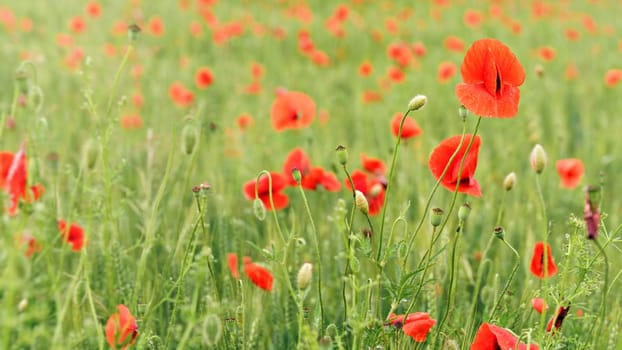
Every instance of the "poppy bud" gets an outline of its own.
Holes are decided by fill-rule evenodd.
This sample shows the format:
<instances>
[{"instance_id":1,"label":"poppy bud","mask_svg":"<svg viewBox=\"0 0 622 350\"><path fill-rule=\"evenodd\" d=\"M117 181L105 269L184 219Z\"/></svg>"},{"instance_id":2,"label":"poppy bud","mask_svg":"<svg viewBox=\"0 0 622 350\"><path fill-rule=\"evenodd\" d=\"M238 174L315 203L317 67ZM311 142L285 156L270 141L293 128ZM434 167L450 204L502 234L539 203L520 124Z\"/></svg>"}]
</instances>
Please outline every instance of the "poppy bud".
<instances>
[{"instance_id":1,"label":"poppy bud","mask_svg":"<svg viewBox=\"0 0 622 350\"><path fill-rule=\"evenodd\" d=\"M469 112L466 108L465 106L461 105L458 110L460 118L464 121L468 116Z\"/></svg>"},{"instance_id":2,"label":"poppy bud","mask_svg":"<svg viewBox=\"0 0 622 350\"><path fill-rule=\"evenodd\" d=\"M133 24L128 27L128 38L133 42L137 41L139 34L141 30L139 26L135 24Z\"/></svg>"},{"instance_id":3,"label":"poppy bud","mask_svg":"<svg viewBox=\"0 0 622 350\"><path fill-rule=\"evenodd\" d=\"M495 227L493 232L494 232L495 237L501 239L499 240L504 240L505 234L504 228L500 226L496 226L498 227Z\"/></svg>"},{"instance_id":4,"label":"poppy bud","mask_svg":"<svg viewBox=\"0 0 622 350\"><path fill-rule=\"evenodd\" d=\"M368 215L369 211L369 205L367 200L365 196L361 191L357 190L355 192L355 204L357 208L358 209L366 215Z\"/></svg>"},{"instance_id":5,"label":"poppy bud","mask_svg":"<svg viewBox=\"0 0 622 350\"><path fill-rule=\"evenodd\" d=\"M530 156L531 167L537 174L541 174L545 167L547 163L547 156L543 148L540 144L536 144L533 149Z\"/></svg>"},{"instance_id":6,"label":"poppy bud","mask_svg":"<svg viewBox=\"0 0 622 350\"><path fill-rule=\"evenodd\" d=\"M15 81L17 85L20 92L20 93L25 94L28 92L28 76L25 70L21 69L18 69L15 74Z\"/></svg>"},{"instance_id":7,"label":"poppy bud","mask_svg":"<svg viewBox=\"0 0 622 350\"><path fill-rule=\"evenodd\" d=\"M253 202L253 211L255 216L261 221L265 220L266 214L266 209L263 203L260 199L256 198Z\"/></svg>"},{"instance_id":8,"label":"poppy bud","mask_svg":"<svg viewBox=\"0 0 622 350\"><path fill-rule=\"evenodd\" d=\"M291 172L292 177L296 183L296 184L300 185L302 176L301 171L297 168L293 168Z\"/></svg>"},{"instance_id":9,"label":"poppy bud","mask_svg":"<svg viewBox=\"0 0 622 350\"><path fill-rule=\"evenodd\" d=\"M438 208L432 208L430 214L430 222L433 227L438 227L441 223L443 219L444 215L444 211L442 209Z\"/></svg>"},{"instance_id":10,"label":"poppy bud","mask_svg":"<svg viewBox=\"0 0 622 350\"><path fill-rule=\"evenodd\" d=\"M182 151L188 155L194 153L197 144L198 138L198 132L196 128L193 123L187 123L182 130Z\"/></svg>"},{"instance_id":11,"label":"poppy bud","mask_svg":"<svg viewBox=\"0 0 622 350\"><path fill-rule=\"evenodd\" d=\"M303 290L307 288L311 280L312 276L312 271L313 265L309 263L304 263L301 267L298 273L297 278L297 285L299 290Z\"/></svg>"},{"instance_id":12,"label":"poppy bud","mask_svg":"<svg viewBox=\"0 0 622 350\"><path fill-rule=\"evenodd\" d=\"M424 107L427 102L427 96L418 94L411 99L408 104L408 110L411 111L415 111L420 109Z\"/></svg>"},{"instance_id":13,"label":"poppy bud","mask_svg":"<svg viewBox=\"0 0 622 350\"><path fill-rule=\"evenodd\" d=\"M99 145L91 139L84 144L82 152L82 165L85 169L89 170L93 170L96 166L99 155Z\"/></svg>"},{"instance_id":14,"label":"poppy bud","mask_svg":"<svg viewBox=\"0 0 622 350\"><path fill-rule=\"evenodd\" d=\"M463 203L458 210L458 217L460 221L466 221L470 213L471 209L470 205L467 203Z\"/></svg>"},{"instance_id":15,"label":"poppy bud","mask_svg":"<svg viewBox=\"0 0 622 350\"><path fill-rule=\"evenodd\" d=\"M506 191L510 191L515 185L517 180L517 177L515 173L513 172L511 172L505 177L503 182L503 186Z\"/></svg>"},{"instance_id":16,"label":"poppy bud","mask_svg":"<svg viewBox=\"0 0 622 350\"><path fill-rule=\"evenodd\" d=\"M222 335L222 324L219 317L213 314L209 314L211 315L207 315L203 322L202 333L202 337L205 344L210 348L215 346L219 341Z\"/></svg>"},{"instance_id":17,"label":"poppy bud","mask_svg":"<svg viewBox=\"0 0 622 350\"><path fill-rule=\"evenodd\" d=\"M338 160L341 165L344 166L347 164L348 157L347 148L341 145L338 145L336 149L337 155Z\"/></svg>"},{"instance_id":18,"label":"poppy bud","mask_svg":"<svg viewBox=\"0 0 622 350\"><path fill-rule=\"evenodd\" d=\"M17 307L19 312L22 312L27 308L28 304L28 300L25 298L18 303Z\"/></svg>"}]
</instances>

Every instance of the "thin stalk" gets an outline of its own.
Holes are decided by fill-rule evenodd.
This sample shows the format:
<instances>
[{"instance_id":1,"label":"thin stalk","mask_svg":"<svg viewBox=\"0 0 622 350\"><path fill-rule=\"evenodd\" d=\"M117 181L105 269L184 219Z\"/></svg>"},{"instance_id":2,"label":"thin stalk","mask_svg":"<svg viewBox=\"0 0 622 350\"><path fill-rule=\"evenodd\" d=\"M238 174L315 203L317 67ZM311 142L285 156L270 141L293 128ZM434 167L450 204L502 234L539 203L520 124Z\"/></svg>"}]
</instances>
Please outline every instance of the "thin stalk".
<instances>
[{"instance_id":1,"label":"thin stalk","mask_svg":"<svg viewBox=\"0 0 622 350\"><path fill-rule=\"evenodd\" d=\"M605 307L608 290L609 268L609 263L607 255L602 245L598 241L597 239L593 239L594 243L597 247L600 253L603 257L605 261L605 266L604 285L602 289L602 293L601 300L599 308L599 318L597 322L592 323L590 334L596 335L600 334L600 331L605 319ZM596 344L599 336L594 337L593 347L596 348ZM597 330L594 332L594 328ZM596 323L598 325L595 327Z\"/></svg>"},{"instance_id":2,"label":"thin stalk","mask_svg":"<svg viewBox=\"0 0 622 350\"><path fill-rule=\"evenodd\" d=\"M510 275L499 296L494 305L490 315L489 320L493 319L498 307L514 277L519 267L521 262L519 253L504 239L501 241L512 251L516 258L516 262Z\"/></svg>"},{"instance_id":3,"label":"thin stalk","mask_svg":"<svg viewBox=\"0 0 622 350\"><path fill-rule=\"evenodd\" d=\"M352 228L354 219L354 215L356 208L355 200L356 196L356 190L351 176L344 163L343 168L346 175L352 190L353 204L347 228L346 237L347 241L346 254L346 265L344 271L344 276L342 284L342 297L344 308L344 326L347 322L348 309L347 304L346 291L347 279L350 273L350 262L352 251L351 252L352 241L351 243Z\"/></svg>"}]
</instances>

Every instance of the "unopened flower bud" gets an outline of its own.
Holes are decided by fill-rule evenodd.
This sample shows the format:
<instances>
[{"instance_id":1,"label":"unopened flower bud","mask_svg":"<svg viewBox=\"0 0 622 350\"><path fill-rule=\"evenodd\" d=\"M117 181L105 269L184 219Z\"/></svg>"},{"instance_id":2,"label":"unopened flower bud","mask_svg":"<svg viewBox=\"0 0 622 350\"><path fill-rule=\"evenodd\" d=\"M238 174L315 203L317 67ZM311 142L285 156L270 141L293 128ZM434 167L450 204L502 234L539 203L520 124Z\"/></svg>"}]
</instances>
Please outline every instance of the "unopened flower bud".
<instances>
[{"instance_id":1,"label":"unopened flower bud","mask_svg":"<svg viewBox=\"0 0 622 350\"><path fill-rule=\"evenodd\" d=\"M467 203L463 203L458 210L458 219L461 221L466 221L469 215L471 210L471 206Z\"/></svg>"},{"instance_id":2,"label":"unopened flower bud","mask_svg":"<svg viewBox=\"0 0 622 350\"><path fill-rule=\"evenodd\" d=\"M411 99L408 104L408 110L411 111L415 111L420 109L424 107L427 102L427 97L424 95L418 94Z\"/></svg>"},{"instance_id":3,"label":"unopened flower bud","mask_svg":"<svg viewBox=\"0 0 622 350\"><path fill-rule=\"evenodd\" d=\"M355 204L357 208L358 209L366 215L368 215L369 211L369 205L367 199L364 194L361 191L357 190L355 192Z\"/></svg>"},{"instance_id":4,"label":"unopened flower bud","mask_svg":"<svg viewBox=\"0 0 622 350\"><path fill-rule=\"evenodd\" d=\"M253 207L254 215L261 221L265 220L266 214L266 209L263 203L260 199L256 198L253 202Z\"/></svg>"},{"instance_id":5,"label":"unopened flower bud","mask_svg":"<svg viewBox=\"0 0 622 350\"><path fill-rule=\"evenodd\" d=\"M543 148L540 144L536 144L533 149L530 156L531 167L537 174L541 174L545 167L547 163L547 157L546 153Z\"/></svg>"},{"instance_id":6,"label":"unopened flower bud","mask_svg":"<svg viewBox=\"0 0 622 350\"><path fill-rule=\"evenodd\" d=\"M515 185L517 180L517 177L515 173L513 172L511 172L505 177L503 182L503 186L506 191L510 191Z\"/></svg>"},{"instance_id":7,"label":"unopened flower bud","mask_svg":"<svg viewBox=\"0 0 622 350\"><path fill-rule=\"evenodd\" d=\"M190 155L194 152L197 144L198 138L198 131L193 123L187 123L182 130L182 150L185 154Z\"/></svg>"},{"instance_id":8,"label":"unopened flower bud","mask_svg":"<svg viewBox=\"0 0 622 350\"><path fill-rule=\"evenodd\" d=\"M133 24L128 27L128 39L129 37L130 41L135 42L138 38L141 30L139 26L135 24Z\"/></svg>"},{"instance_id":9,"label":"unopened flower bud","mask_svg":"<svg viewBox=\"0 0 622 350\"><path fill-rule=\"evenodd\" d=\"M502 240L504 240L505 234L504 228L500 226L498 226L494 228L493 232L496 238L498 238Z\"/></svg>"},{"instance_id":10,"label":"unopened flower bud","mask_svg":"<svg viewBox=\"0 0 622 350\"><path fill-rule=\"evenodd\" d=\"M338 145L336 149L337 156L339 163L343 166L345 166L347 163L348 159L348 155L346 147L342 146L343 145Z\"/></svg>"},{"instance_id":11,"label":"unopened flower bud","mask_svg":"<svg viewBox=\"0 0 622 350\"><path fill-rule=\"evenodd\" d=\"M88 140L83 146L82 155L82 164L85 169L89 170L93 170L96 166L99 155L99 145L92 140Z\"/></svg>"},{"instance_id":12,"label":"unopened flower bud","mask_svg":"<svg viewBox=\"0 0 622 350\"><path fill-rule=\"evenodd\" d=\"M312 276L312 267L313 267L311 263L304 263L301 267L298 273L297 278L297 285L299 290L303 290L307 288L310 283Z\"/></svg>"},{"instance_id":13,"label":"unopened flower bud","mask_svg":"<svg viewBox=\"0 0 622 350\"><path fill-rule=\"evenodd\" d=\"M441 223L443 219L444 215L444 211L442 209L438 208L432 208L430 214L430 221L432 226L434 227L438 227Z\"/></svg>"},{"instance_id":14,"label":"unopened flower bud","mask_svg":"<svg viewBox=\"0 0 622 350\"><path fill-rule=\"evenodd\" d=\"M302 176L301 171L297 168L293 168L291 172L292 177L296 183L296 184L300 185L301 183Z\"/></svg>"},{"instance_id":15,"label":"unopened flower bud","mask_svg":"<svg viewBox=\"0 0 622 350\"><path fill-rule=\"evenodd\" d=\"M461 105L458 110L460 118L464 121L468 117L469 113L468 109L465 106Z\"/></svg>"},{"instance_id":16,"label":"unopened flower bud","mask_svg":"<svg viewBox=\"0 0 622 350\"><path fill-rule=\"evenodd\" d=\"M24 298L20 300L17 307L19 312L22 312L27 308L28 304L28 300L25 298Z\"/></svg>"}]
</instances>

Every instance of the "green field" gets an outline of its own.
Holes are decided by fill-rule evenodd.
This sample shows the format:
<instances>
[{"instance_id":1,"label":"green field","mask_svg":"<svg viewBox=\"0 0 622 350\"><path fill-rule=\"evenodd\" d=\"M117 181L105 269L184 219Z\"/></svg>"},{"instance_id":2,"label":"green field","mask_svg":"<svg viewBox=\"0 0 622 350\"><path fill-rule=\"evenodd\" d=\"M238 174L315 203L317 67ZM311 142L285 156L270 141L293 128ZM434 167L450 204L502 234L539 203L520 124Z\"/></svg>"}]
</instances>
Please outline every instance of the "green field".
<instances>
[{"instance_id":1,"label":"green field","mask_svg":"<svg viewBox=\"0 0 622 350\"><path fill-rule=\"evenodd\" d=\"M622 349L622 232L621 159L622 105L622 26L620 1L321 1L251 0L91 1L62 0L57 2L6 2L0 5L0 78L0 222L0 349ZM467 112L490 103L506 106L517 90L518 112L500 117ZM402 129L415 135L399 140L399 126L406 111L408 120ZM411 98L425 95L425 106L413 109ZM581 162L582 168L557 162L566 158ZM543 299L548 308L535 309Z\"/></svg>"}]
</instances>

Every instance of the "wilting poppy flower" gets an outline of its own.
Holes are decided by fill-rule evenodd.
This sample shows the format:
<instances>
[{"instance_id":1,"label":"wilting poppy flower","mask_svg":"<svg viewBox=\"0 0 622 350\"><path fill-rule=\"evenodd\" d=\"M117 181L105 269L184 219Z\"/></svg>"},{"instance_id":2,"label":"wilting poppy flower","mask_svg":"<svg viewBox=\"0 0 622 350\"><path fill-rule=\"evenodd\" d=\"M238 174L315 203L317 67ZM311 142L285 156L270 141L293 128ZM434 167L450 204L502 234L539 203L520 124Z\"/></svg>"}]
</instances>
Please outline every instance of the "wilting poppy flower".
<instances>
[{"instance_id":1,"label":"wilting poppy flower","mask_svg":"<svg viewBox=\"0 0 622 350\"><path fill-rule=\"evenodd\" d=\"M612 87L616 86L622 79L622 69L611 69L606 72L604 80L606 86L611 88Z\"/></svg>"},{"instance_id":2,"label":"wilting poppy flower","mask_svg":"<svg viewBox=\"0 0 622 350\"><path fill-rule=\"evenodd\" d=\"M8 211L9 215L13 216L17 214L18 205L21 199L28 203L38 200L44 191L43 185L35 185L28 188L27 161L25 151L25 144L22 144L20 150L15 154L4 151L0 152L0 190L4 190L10 196L10 205Z\"/></svg>"},{"instance_id":3,"label":"wilting poppy flower","mask_svg":"<svg viewBox=\"0 0 622 350\"><path fill-rule=\"evenodd\" d=\"M449 162L450 158L457 149L462 135L457 135L443 140L433 151L430 157L429 163L429 167L434 177L438 180L447 166L449 164L449 168L441 180L441 185L453 192L458 184L458 192L465 193L474 196L481 196L481 190L479 185L473 176L477 166L478 154L481 142L480 136L476 136L467 154L465 155L466 150L473 136L470 134L465 134L462 145L450 165ZM460 167L463 157L465 157L461 175L460 172Z\"/></svg>"},{"instance_id":4,"label":"wilting poppy flower","mask_svg":"<svg viewBox=\"0 0 622 350\"><path fill-rule=\"evenodd\" d=\"M202 67L197 70L195 77L195 83L198 88L203 89L207 88L208 87L213 84L214 78L212 72L209 68L205 67Z\"/></svg>"},{"instance_id":5,"label":"wilting poppy flower","mask_svg":"<svg viewBox=\"0 0 622 350\"><path fill-rule=\"evenodd\" d=\"M482 39L473 43L465 55L461 68L462 77L464 82L456 85L456 94L459 100L464 106L478 116L506 118L513 117L517 113L520 96L519 86L524 82L525 72L519 61L509 48L496 39Z\"/></svg>"},{"instance_id":6,"label":"wilting poppy flower","mask_svg":"<svg viewBox=\"0 0 622 350\"><path fill-rule=\"evenodd\" d=\"M406 335L409 336L418 342L425 342L427 335L436 322L435 320L430 318L429 314L425 312L415 312L407 315L409 316L391 314L388 319L391 324L397 328L401 328Z\"/></svg>"},{"instance_id":7,"label":"wilting poppy flower","mask_svg":"<svg viewBox=\"0 0 622 350\"><path fill-rule=\"evenodd\" d=\"M447 61L445 61L440 63L439 62L437 76L439 82L444 83L448 82L455 74L457 70L457 69L454 63Z\"/></svg>"},{"instance_id":8,"label":"wilting poppy flower","mask_svg":"<svg viewBox=\"0 0 622 350\"><path fill-rule=\"evenodd\" d=\"M69 244L72 245L72 250L75 252L79 251L83 246L85 242L84 231L81 227L74 223L72 223L69 227L64 220L60 219L58 221L58 227L64 240Z\"/></svg>"},{"instance_id":9,"label":"wilting poppy flower","mask_svg":"<svg viewBox=\"0 0 622 350\"><path fill-rule=\"evenodd\" d=\"M583 162L579 159L561 159L556 162L556 168L561 180L561 186L565 188L572 189L576 187L579 183L584 173L584 167Z\"/></svg>"},{"instance_id":10,"label":"wilting poppy flower","mask_svg":"<svg viewBox=\"0 0 622 350\"><path fill-rule=\"evenodd\" d=\"M28 234L23 234L22 236L18 235L16 238L17 243L20 248L26 245L25 255L28 259L29 258L35 253L41 251L41 244L32 236Z\"/></svg>"},{"instance_id":11,"label":"wilting poppy flower","mask_svg":"<svg viewBox=\"0 0 622 350\"><path fill-rule=\"evenodd\" d=\"M584 221L585 219L587 234L588 232L587 239L595 239L598 235L600 220L600 215L598 205L594 197L593 199L591 194L595 194L595 188L591 186L587 186L585 190Z\"/></svg>"},{"instance_id":12,"label":"wilting poppy flower","mask_svg":"<svg viewBox=\"0 0 622 350\"><path fill-rule=\"evenodd\" d=\"M253 263L249 257L245 256L243 260L244 262L244 271L248 278L258 287L267 291L271 291L273 283L273 277L269 270L257 264Z\"/></svg>"},{"instance_id":13,"label":"wilting poppy flower","mask_svg":"<svg viewBox=\"0 0 622 350\"><path fill-rule=\"evenodd\" d=\"M547 325L547 332L550 332L561 328L562 324L570 309L570 305L569 305L565 307L563 307L563 306L559 308L556 314L549 321Z\"/></svg>"},{"instance_id":14,"label":"wilting poppy flower","mask_svg":"<svg viewBox=\"0 0 622 350\"><path fill-rule=\"evenodd\" d=\"M277 131L282 131L288 129L297 129L306 127L310 125L315 117L316 109L316 105L312 98L306 94L301 92L278 89L277 96L272 105L271 110L272 127Z\"/></svg>"},{"instance_id":15,"label":"wilting poppy flower","mask_svg":"<svg viewBox=\"0 0 622 350\"><path fill-rule=\"evenodd\" d=\"M474 350L539 350L538 346L534 344L530 344L529 349L525 343L519 341L518 337L508 330L489 323L482 323L477 332L474 340L469 349Z\"/></svg>"},{"instance_id":16,"label":"wilting poppy flower","mask_svg":"<svg viewBox=\"0 0 622 350\"><path fill-rule=\"evenodd\" d=\"M532 307L540 314L541 314L546 310L548 309L548 306L545 300L541 298L533 298L531 301Z\"/></svg>"},{"instance_id":17,"label":"wilting poppy flower","mask_svg":"<svg viewBox=\"0 0 622 350\"><path fill-rule=\"evenodd\" d=\"M117 306L118 312L111 315L108 320L105 327L106 340L113 349L120 347L121 350L125 350L128 346L133 345L139 334L136 320L125 305L121 304Z\"/></svg>"},{"instance_id":18,"label":"wilting poppy flower","mask_svg":"<svg viewBox=\"0 0 622 350\"><path fill-rule=\"evenodd\" d=\"M543 242L537 242L534 247L533 255L531 261L530 270L534 276L541 279L554 276L557 272L557 268L554 262L553 257L551 251L551 247L547 242L546 247L546 253L547 259L546 274L545 270L544 251L545 243Z\"/></svg>"},{"instance_id":19,"label":"wilting poppy flower","mask_svg":"<svg viewBox=\"0 0 622 350\"><path fill-rule=\"evenodd\" d=\"M234 253L231 253L227 254L227 261L228 267L233 278L238 279L240 278L240 276L238 268L238 258L236 254Z\"/></svg>"},{"instance_id":20,"label":"wilting poppy flower","mask_svg":"<svg viewBox=\"0 0 622 350\"><path fill-rule=\"evenodd\" d=\"M422 130L419 126L415 120L407 116L402 127L401 138L403 139L407 139L415 137L421 135ZM397 137L399 133L400 124L403 116L402 113L397 113L393 118L391 122L391 128L393 135Z\"/></svg>"},{"instance_id":21,"label":"wilting poppy flower","mask_svg":"<svg viewBox=\"0 0 622 350\"><path fill-rule=\"evenodd\" d=\"M280 192L289 184L287 178L278 173L271 172L270 174L272 179L272 196L274 204L274 209L279 210L287 207L289 200L288 196ZM258 185L258 197L263 203L267 210L272 210L272 206L270 202L270 193L269 178L265 175L261 175ZM244 194L248 199L253 200L255 199L255 186L256 180L254 179L247 182L243 185L243 190Z\"/></svg>"},{"instance_id":22,"label":"wilting poppy flower","mask_svg":"<svg viewBox=\"0 0 622 350\"><path fill-rule=\"evenodd\" d=\"M360 191L366 197L369 207L369 215L373 216L379 213L384 203L385 193L385 187L381 181L375 176L367 174L359 170L354 170L351 175L352 181L356 190ZM348 189L352 190L349 180L346 178L345 183Z\"/></svg>"}]
</instances>

